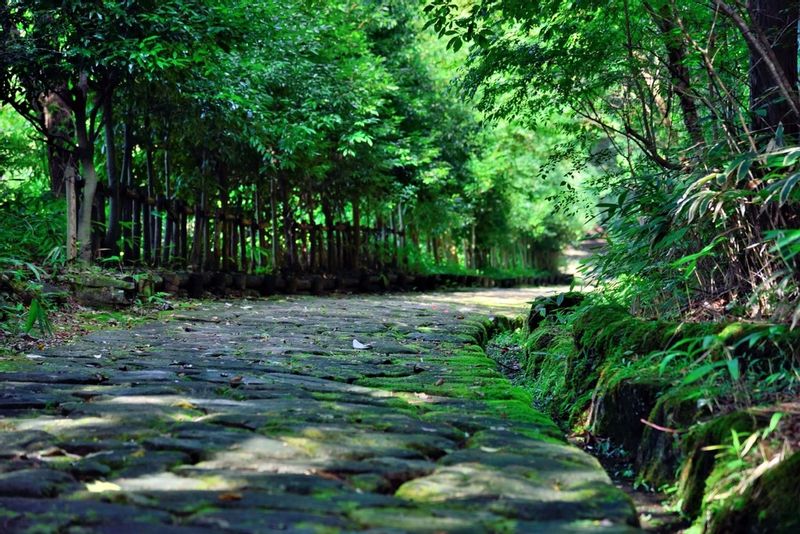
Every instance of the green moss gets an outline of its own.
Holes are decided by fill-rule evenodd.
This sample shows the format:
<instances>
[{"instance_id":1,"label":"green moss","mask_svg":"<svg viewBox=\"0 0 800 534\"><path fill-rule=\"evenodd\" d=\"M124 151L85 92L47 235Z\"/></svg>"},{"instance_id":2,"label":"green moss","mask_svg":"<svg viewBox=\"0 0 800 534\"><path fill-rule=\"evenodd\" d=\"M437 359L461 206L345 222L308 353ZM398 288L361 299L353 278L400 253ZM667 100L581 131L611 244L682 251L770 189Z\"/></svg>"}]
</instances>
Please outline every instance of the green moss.
<instances>
[{"instance_id":1,"label":"green moss","mask_svg":"<svg viewBox=\"0 0 800 534\"><path fill-rule=\"evenodd\" d=\"M446 355L426 358L425 362L432 366L446 366L446 373L424 372L403 377L384 377L366 378L356 381L358 385L377 388L395 392L422 393L434 396L473 401L475 406L470 409L470 416L495 418L512 424L516 431L538 439L558 441L563 440L562 434L552 420L533 407L533 397L527 389L513 384L497 370L497 364L488 357L481 347L474 345L463 345L443 343L440 348ZM397 399L404 409L413 409L425 412L424 418L437 418L444 412L459 410L446 404L419 402L412 405L401 399Z\"/></svg>"},{"instance_id":2,"label":"green moss","mask_svg":"<svg viewBox=\"0 0 800 534\"><path fill-rule=\"evenodd\" d=\"M531 381L532 396L536 405L543 408L558 420L566 420L570 418L570 412L577 402L579 392L566 381L568 363L574 360L578 352L569 326L549 323L535 331L526 344L522 364L525 374Z\"/></svg>"},{"instance_id":3,"label":"green moss","mask_svg":"<svg viewBox=\"0 0 800 534\"><path fill-rule=\"evenodd\" d=\"M467 513L448 515L434 509L427 509L420 506L414 508L400 507L362 508L354 511L349 517L365 528L386 528L396 531L419 532L469 532L481 529L480 524L476 525L476 519Z\"/></svg>"},{"instance_id":4,"label":"green moss","mask_svg":"<svg viewBox=\"0 0 800 534\"><path fill-rule=\"evenodd\" d=\"M672 484L676 479L682 458L680 434L662 431L645 425L636 459L639 482L646 482L648 486L658 488ZM655 405L646 419L661 427L683 431L697 420L699 413L696 400L692 396L693 388L679 387L669 389L657 399Z\"/></svg>"},{"instance_id":5,"label":"green moss","mask_svg":"<svg viewBox=\"0 0 800 534\"><path fill-rule=\"evenodd\" d=\"M759 425L752 413L738 412L723 416L697 426L697 418L709 414L697 403L701 399L722 399L741 402L743 387L750 392L747 400L752 404L756 394L769 401L769 387L776 391L780 386L770 386L762 379L780 371L789 376L800 352L800 331L790 331L785 326L743 322L686 323L638 318L620 306L579 304L570 311L551 306L544 315L537 314L535 302L529 320L535 315L535 326L528 334L521 363L535 402L558 421L574 428L582 423L588 407L592 404L593 432L637 453L636 460L641 479L659 486L673 483L680 471L678 496L683 512L694 518L700 513L704 495L714 480L717 451L703 449L709 446L731 443L731 430L750 431ZM723 366L684 384L684 378L700 365L736 359L741 381L734 383ZM645 427L641 419L682 432L676 434ZM771 514L762 507L761 517ZM767 531L755 526L751 531Z\"/></svg>"},{"instance_id":6,"label":"green moss","mask_svg":"<svg viewBox=\"0 0 800 534\"><path fill-rule=\"evenodd\" d=\"M316 400L323 401L336 401L341 400L343 396L341 394L334 392L320 392L316 391L311 393L312 398Z\"/></svg>"},{"instance_id":7,"label":"green moss","mask_svg":"<svg viewBox=\"0 0 800 534\"><path fill-rule=\"evenodd\" d=\"M6 356L0 356L0 372L15 372L31 370L37 367L30 359L19 355L10 355Z\"/></svg>"},{"instance_id":8,"label":"green moss","mask_svg":"<svg viewBox=\"0 0 800 534\"><path fill-rule=\"evenodd\" d=\"M735 495L726 501L722 508L714 513L706 530L711 534L720 534L732 532L751 532L790 533L800 532L800 514L797 509L800 504L800 453L796 452L788 458L756 480L742 495Z\"/></svg>"},{"instance_id":9,"label":"green moss","mask_svg":"<svg viewBox=\"0 0 800 534\"><path fill-rule=\"evenodd\" d=\"M131 328L137 325L143 324L152 319L152 314L148 315L144 313L140 314L133 314L126 311L99 311L94 310L76 313L76 318L80 320L82 328L89 331L104 330L119 328Z\"/></svg>"},{"instance_id":10,"label":"green moss","mask_svg":"<svg viewBox=\"0 0 800 534\"><path fill-rule=\"evenodd\" d=\"M684 442L685 460L679 477L679 493L682 499L681 509L683 513L690 517L696 517L701 509L706 488L706 483L714 468L716 459L716 451L704 450L705 447L731 443L731 430L739 432L750 432L757 426L757 421L752 414L745 412L735 412L711 420L694 428L686 437Z\"/></svg>"}]
</instances>

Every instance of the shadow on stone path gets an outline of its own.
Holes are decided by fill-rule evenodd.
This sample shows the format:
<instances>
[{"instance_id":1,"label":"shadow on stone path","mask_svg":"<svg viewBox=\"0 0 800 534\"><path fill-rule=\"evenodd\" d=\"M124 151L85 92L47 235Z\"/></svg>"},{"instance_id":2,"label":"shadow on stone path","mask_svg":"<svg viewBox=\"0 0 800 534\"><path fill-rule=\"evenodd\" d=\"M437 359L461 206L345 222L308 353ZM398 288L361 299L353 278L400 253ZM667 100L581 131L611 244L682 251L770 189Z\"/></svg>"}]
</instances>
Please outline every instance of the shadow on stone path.
<instances>
[{"instance_id":1,"label":"shadow on stone path","mask_svg":"<svg viewBox=\"0 0 800 534\"><path fill-rule=\"evenodd\" d=\"M425 295L313 298L205 303L175 313L173 319L126 330L103 331L47 351L25 368L0 373L0 532L208 533L213 532L627 532L637 516L626 496L614 487L595 459L566 443L551 420L532 409L528 393L511 385L481 349L490 315L524 313L527 303L543 290L472 291ZM353 340L372 345L370 350L354 350Z\"/></svg>"}]
</instances>

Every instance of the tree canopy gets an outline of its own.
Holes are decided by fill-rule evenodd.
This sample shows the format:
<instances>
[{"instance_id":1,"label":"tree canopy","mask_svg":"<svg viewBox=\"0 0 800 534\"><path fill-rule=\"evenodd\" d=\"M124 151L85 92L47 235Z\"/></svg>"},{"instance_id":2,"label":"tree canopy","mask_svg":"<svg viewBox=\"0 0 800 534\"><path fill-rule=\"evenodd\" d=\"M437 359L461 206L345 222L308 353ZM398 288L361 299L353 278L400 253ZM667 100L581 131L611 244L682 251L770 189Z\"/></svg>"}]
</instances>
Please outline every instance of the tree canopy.
<instances>
[{"instance_id":1,"label":"tree canopy","mask_svg":"<svg viewBox=\"0 0 800 534\"><path fill-rule=\"evenodd\" d=\"M547 174L535 189L522 182L547 157L539 152L522 162L535 134L518 124L486 128L481 115L451 85L464 56L452 56L430 30L425 30L421 3L411 0L306 2L199 1L148 2L4 2L0 10L2 24L0 100L29 123L38 142L47 147L51 190L67 196L67 258L181 265L192 268L323 270L370 267L375 261L429 268L450 263L464 269L554 267L553 250L581 224L571 219L547 216L558 178Z\"/></svg>"},{"instance_id":2,"label":"tree canopy","mask_svg":"<svg viewBox=\"0 0 800 534\"><path fill-rule=\"evenodd\" d=\"M687 307L709 307L712 313L737 313L800 320L797 285L798 201L796 170L800 99L797 88L797 23L800 5L797 1L705 2L677 2L673 0L630 0L565 2L502 0L451 1L433 0L426 8L430 24L454 52L469 45L468 67L460 85L489 117L516 117L525 124L558 125L568 141L560 155L576 169L597 169L583 187L598 199L599 218L610 243L592 265L596 275L611 281L625 280L622 286L652 311L679 313ZM554 114L573 119L554 123ZM568 188L566 198L576 199Z\"/></svg>"}]
</instances>

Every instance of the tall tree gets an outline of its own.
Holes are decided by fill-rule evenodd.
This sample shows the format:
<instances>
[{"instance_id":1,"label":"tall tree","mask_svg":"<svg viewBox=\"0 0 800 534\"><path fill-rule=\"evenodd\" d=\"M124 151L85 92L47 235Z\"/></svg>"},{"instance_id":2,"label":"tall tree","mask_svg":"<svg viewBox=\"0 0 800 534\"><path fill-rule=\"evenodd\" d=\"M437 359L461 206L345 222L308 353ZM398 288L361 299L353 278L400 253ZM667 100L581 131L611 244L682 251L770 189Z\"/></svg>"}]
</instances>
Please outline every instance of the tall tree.
<instances>
[{"instance_id":1,"label":"tall tree","mask_svg":"<svg viewBox=\"0 0 800 534\"><path fill-rule=\"evenodd\" d=\"M773 133L782 125L786 134L796 138L800 131L800 119L798 91L798 19L800 15L800 0L751 0L748 5L754 36L751 43L750 92L751 109L753 113L753 128L757 131L765 131Z\"/></svg>"}]
</instances>

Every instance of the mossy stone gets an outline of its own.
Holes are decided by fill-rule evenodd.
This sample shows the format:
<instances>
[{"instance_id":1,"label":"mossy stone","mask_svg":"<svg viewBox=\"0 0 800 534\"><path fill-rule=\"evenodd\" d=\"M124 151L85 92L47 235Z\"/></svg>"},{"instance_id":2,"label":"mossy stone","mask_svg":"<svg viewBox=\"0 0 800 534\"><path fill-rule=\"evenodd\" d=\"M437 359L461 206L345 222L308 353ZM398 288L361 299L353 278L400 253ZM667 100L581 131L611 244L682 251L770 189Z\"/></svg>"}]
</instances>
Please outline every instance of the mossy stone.
<instances>
[{"instance_id":1,"label":"mossy stone","mask_svg":"<svg viewBox=\"0 0 800 534\"><path fill-rule=\"evenodd\" d=\"M683 390L673 388L658 398L647 420L658 426L675 430L675 433L661 430L648 426L644 426L635 462L639 479L645 481L651 486L656 488L673 483L676 478L680 463L683 458L681 448L681 436L680 432L697 420L698 411L696 401L685 396Z\"/></svg>"},{"instance_id":2,"label":"mossy stone","mask_svg":"<svg viewBox=\"0 0 800 534\"><path fill-rule=\"evenodd\" d=\"M753 483L743 495L732 498L731 503L715 515L710 521L706 530L707 534L727 534L764 533L791 534L800 532L800 451L794 454L767 472Z\"/></svg>"},{"instance_id":3,"label":"mossy stone","mask_svg":"<svg viewBox=\"0 0 800 534\"><path fill-rule=\"evenodd\" d=\"M700 513L706 488L706 481L713 471L716 459L716 451L702 450L706 447L730 442L731 431L744 432L754 431L758 424L755 416L747 412L733 412L700 425L687 435L684 444L684 454L686 459L681 470L679 481L679 493L683 499L681 509L682 513L693 518Z\"/></svg>"},{"instance_id":4,"label":"mossy stone","mask_svg":"<svg viewBox=\"0 0 800 534\"><path fill-rule=\"evenodd\" d=\"M636 454L640 444L645 426L642 420L647 418L656 404L656 399L669 385L666 381L656 376L649 376L645 375L627 378L613 383L605 390L597 393L593 414L592 428L595 434L610 438L615 445L621 446L629 453Z\"/></svg>"}]
</instances>

